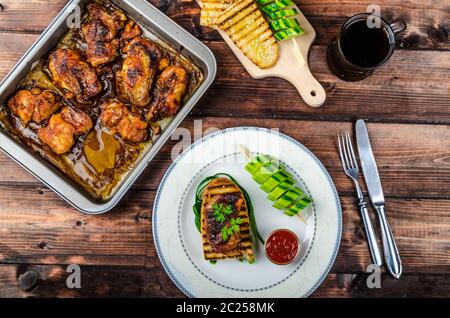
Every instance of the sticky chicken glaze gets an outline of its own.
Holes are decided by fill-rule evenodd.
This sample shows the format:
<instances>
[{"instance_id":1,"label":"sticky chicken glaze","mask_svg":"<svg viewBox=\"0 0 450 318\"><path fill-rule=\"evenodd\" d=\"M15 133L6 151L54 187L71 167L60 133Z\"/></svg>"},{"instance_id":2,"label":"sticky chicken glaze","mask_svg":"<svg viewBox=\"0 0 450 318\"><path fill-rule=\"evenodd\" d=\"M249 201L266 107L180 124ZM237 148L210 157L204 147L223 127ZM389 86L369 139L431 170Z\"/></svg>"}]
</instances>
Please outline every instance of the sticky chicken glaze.
<instances>
[{"instance_id":1,"label":"sticky chicken glaze","mask_svg":"<svg viewBox=\"0 0 450 318\"><path fill-rule=\"evenodd\" d=\"M17 116L18 116L23 124L26 125L31 121L38 124L49 118L59 107L54 94L49 91L42 91L37 88L30 90L19 90L13 97L9 99L8 104L9 109Z\"/></svg>"},{"instance_id":2,"label":"sticky chicken glaze","mask_svg":"<svg viewBox=\"0 0 450 318\"><path fill-rule=\"evenodd\" d=\"M150 111L148 117L151 120L158 120L160 119L174 116L179 111L183 99L186 94L189 78L186 70L178 66L169 66L160 74L157 80L155 97Z\"/></svg>"},{"instance_id":3,"label":"sticky chicken glaze","mask_svg":"<svg viewBox=\"0 0 450 318\"><path fill-rule=\"evenodd\" d=\"M107 10L106 8L96 4L89 4L87 7L90 15L86 22L83 25L81 30L86 42L87 46L86 54L88 62L95 67L111 62L118 56L118 52L120 41L116 36L120 30L124 28L125 22L127 18L120 10L114 9Z\"/></svg>"},{"instance_id":4,"label":"sticky chicken glaze","mask_svg":"<svg viewBox=\"0 0 450 318\"><path fill-rule=\"evenodd\" d=\"M132 20L130 20L126 25L122 33L120 40L122 45L124 46L128 44L130 40L131 40L137 37L142 34L142 30L138 24L136 24L136 22Z\"/></svg>"},{"instance_id":5,"label":"sticky chicken glaze","mask_svg":"<svg viewBox=\"0 0 450 318\"><path fill-rule=\"evenodd\" d=\"M54 153L59 154L63 154L69 151L75 143L75 136L85 134L91 130L93 126L92 120L88 115L81 111L68 106L59 113L52 116L47 127L40 128L38 131L38 138L41 140L51 148Z\"/></svg>"},{"instance_id":6,"label":"sticky chicken glaze","mask_svg":"<svg viewBox=\"0 0 450 318\"><path fill-rule=\"evenodd\" d=\"M168 43L126 15L118 6L107 0L93 0L86 3L81 24L70 29L55 45L54 49L40 59L18 85L17 89L0 108L0 126L18 141L35 152L82 188L93 200L107 200L126 175L152 146L153 142L170 121L161 119L175 115L185 95L194 93L204 79L202 70ZM187 91L183 89L184 81L178 78L188 78ZM180 68L175 73L174 66Z\"/></svg>"},{"instance_id":7,"label":"sticky chicken glaze","mask_svg":"<svg viewBox=\"0 0 450 318\"><path fill-rule=\"evenodd\" d=\"M102 91L102 86L98 78L94 68L84 61L80 55L71 49L64 48L62 49L57 49L50 54L48 66L55 84L62 89L67 90L66 98L71 99L75 98L79 103L84 103L89 99Z\"/></svg>"},{"instance_id":8,"label":"sticky chicken glaze","mask_svg":"<svg viewBox=\"0 0 450 318\"><path fill-rule=\"evenodd\" d=\"M118 134L125 140L136 143L147 140L148 134L148 124L140 115L133 112L123 103L119 101L109 101L101 105L102 110L101 117L101 124L105 127L113 134Z\"/></svg>"},{"instance_id":9,"label":"sticky chicken glaze","mask_svg":"<svg viewBox=\"0 0 450 318\"><path fill-rule=\"evenodd\" d=\"M142 107L146 106L151 102L152 96L152 89L156 75L158 70L162 69L168 66L168 61L162 57L160 49L151 41L145 38L138 36L125 46L123 52L126 56L121 69L116 74L116 87L117 93L121 99L134 105Z\"/></svg>"}]
</instances>

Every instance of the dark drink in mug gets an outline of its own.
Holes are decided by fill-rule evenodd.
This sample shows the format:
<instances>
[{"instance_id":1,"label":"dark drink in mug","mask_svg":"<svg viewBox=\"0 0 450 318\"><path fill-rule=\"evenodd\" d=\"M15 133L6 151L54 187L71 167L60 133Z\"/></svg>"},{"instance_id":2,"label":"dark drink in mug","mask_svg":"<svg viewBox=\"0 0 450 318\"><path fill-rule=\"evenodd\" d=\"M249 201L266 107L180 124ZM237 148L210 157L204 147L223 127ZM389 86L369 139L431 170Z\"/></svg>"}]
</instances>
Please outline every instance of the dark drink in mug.
<instances>
[{"instance_id":1,"label":"dark drink in mug","mask_svg":"<svg viewBox=\"0 0 450 318\"><path fill-rule=\"evenodd\" d=\"M372 74L374 70L386 64L392 55L396 46L395 35L406 29L406 24L402 21L400 21L390 24L381 18L367 13L362 13L351 17L343 26L336 40L329 45L327 55L328 64L333 73L340 78L347 81L357 81L365 78ZM378 23L373 23L376 18Z\"/></svg>"}]
</instances>

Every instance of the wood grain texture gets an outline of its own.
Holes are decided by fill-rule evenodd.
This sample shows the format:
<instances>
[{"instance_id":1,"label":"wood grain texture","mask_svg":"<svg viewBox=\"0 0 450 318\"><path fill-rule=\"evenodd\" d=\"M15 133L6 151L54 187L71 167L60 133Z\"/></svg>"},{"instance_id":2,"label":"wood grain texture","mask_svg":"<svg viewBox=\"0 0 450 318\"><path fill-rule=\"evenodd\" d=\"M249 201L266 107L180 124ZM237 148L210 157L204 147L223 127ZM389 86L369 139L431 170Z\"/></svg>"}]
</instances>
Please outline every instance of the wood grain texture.
<instances>
[{"instance_id":1,"label":"wood grain texture","mask_svg":"<svg viewBox=\"0 0 450 318\"><path fill-rule=\"evenodd\" d=\"M52 20L58 14L68 1L64 0L49 1L43 0L2 0L1 3L4 9L0 14L0 30L27 32L31 32L38 33L44 30Z\"/></svg>"},{"instance_id":2,"label":"wood grain texture","mask_svg":"<svg viewBox=\"0 0 450 318\"><path fill-rule=\"evenodd\" d=\"M389 197L441 198L450 198L450 126L417 125L370 123L368 127L379 169L385 194ZM220 117L208 117L195 123L205 132L229 127L244 126L255 126L273 128L291 136L299 141L312 150L325 165L336 184L339 192L346 195L353 194L353 185L343 172L337 151L336 138L339 131L344 130L352 131L352 123L316 121L251 119ZM155 158L135 184L133 189L155 190L158 186L162 176L171 163L172 150L175 158L181 147L202 136L194 136L194 117L190 117L183 122L182 126L189 130L191 139L178 142L180 137L174 134L175 141L170 141ZM40 186L40 182L19 166L4 155L0 153L0 184L7 186Z\"/></svg>"},{"instance_id":3,"label":"wood grain texture","mask_svg":"<svg viewBox=\"0 0 450 318\"><path fill-rule=\"evenodd\" d=\"M162 268L152 269L117 267L103 267L81 266L81 289L70 289L65 285L68 274L65 266L45 265L0 265L0 297L99 297L183 297L182 293L176 288L165 273ZM330 274L316 292L312 293L312 297L435 297L441 297L447 293L450 287L450 277L446 275L403 275L401 280L396 280L385 274L381 275L381 288L369 289L366 284L368 274ZM37 275L38 278L35 287L30 290L23 290L20 281L29 274Z\"/></svg>"},{"instance_id":4,"label":"wood grain texture","mask_svg":"<svg viewBox=\"0 0 450 318\"><path fill-rule=\"evenodd\" d=\"M450 295L450 135L450 3L446 0L384 0L376 2L381 6L383 17L390 21L404 19L409 29L399 37L398 48L389 64L364 81L356 83L343 82L333 76L328 69L325 57L327 44L332 40L347 17L365 10L371 0L353 1L309 0L295 1L319 34L310 54L310 69L326 89L328 96L326 104L318 109L309 108L301 100L294 88L281 79L269 78L262 80L251 79L215 31L199 26L199 7L192 1L148 0L212 49L218 60L218 74L215 83L182 125L192 133L195 119L203 119L203 131L244 125L276 128L298 140L313 151L329 170L340 194L344 215L343 238L338 256L330 274L312 297L441 297ZM163 174L170 165L175 139L167 144L115 210L100 216L87 216L76 211L5 155L0 153L0 297L183 297L164 272L156 255L151 232L151 210L155 193ZM369 119L369 131L387 199L387 213L403 260L404 274L398 282L383 272L381 289L368 289L365 283L367 275L364 271L371 261L351 182L342 172L336 149L336 135L340 130L352 130L352 122L358 118ZM0 0L5 9L0 14L0 81L4 77L64 5L67 0ZM82 290L66 289L66 264L82 264ZM28 275L38 278L36 286L29 286Z\"/></svg>"},{"instance_id":5,"label":"wood grain texture","mask_svg":"<svg viewBox=\"0 0 450 318\"><path fill-rule=\"evenodd\" d=\"M364 118L376 121L428 123L450 124L450 82L442 79L450 78L450 51L412 51L400 50L395 53L390 63L362 82L352 83L341 81L330 73L326 61L326 46L314 46L311 51L310 66L312 72L324 87L327 93L327 101L322 107L315 109L307 106L302 100L296 89L290 83L278 78L270 78L259 80L251 79L224 42L208 42L207 44L218 58L218 74L215 82L202 101L192 110L195 116L227 116L240 117L244 112L247 117L263 118L329 120L352 120L358 118ZM37 35L2 32L0 36L3 44L0 48L0 54L3 58L0 67L0 81L5 76L36 39ZM280 102L280 95L285 100L290 102ZM250 89L254 94L247 94Z\"/></svg>"},{"instance_id":6,"label":"wood grain texture","mask_svg":"<svg viewBox=\"0 0 450 318\"><path fill-rule=\"evenodd\" d=\"M341 81L331 73L326 62L326 46L312 46L309 59L311 71L327 91L327 102L320 108L311 108L305 105L295 88L281 78L269 78L258 80L252 79L236 61L234 56L229 53L229 49L220 42L207 43L218 58L218 75L215 83L206 96L205 102L198 105L194 110L195 115L228 116L240 116L243 112L248 117L264 118L325 120L329 119L346 121L361 118L377 121L429 123L450 123L449 109L450 105L450 82L442 79L450 79L450 51L396 51L389 63L364 81L354 83Z\"/></svg>"},{"instance_id":7,"label":"wood grain texture","mask_svg":"<svg viewBox=\"0 0 450 318\"><path fill-rule=\"evenodd\" d=\"M381 276L381 288L367 288L367 282L368 274L330 274L323 283L312 295L312 297L331 297L360 298L373 298L377 297L388 298L426 298L431 297L440 298L445 297L450 289L450 278L446 275L403 275L399 281L386 274Z\"/></svg>"},{"instance_id":8,"label":"wood grain texture","mask_svg":"<svg viewBox=\"0 0 450 318\"><path fill-rule=\"evenodd\" d=\"M408 25L408 30L399 37L398 47L406 49L427 49L450 50L449 36L450 32L450 6L446 0L432 1L411 0L406 2L401 0L383 0L377 2L381 9L382 16L389 21L403 19ZM327 0L295 0L299 7L317 31L317 43L328 44L337 33L340 27L348 17L358 13L367 11L367 6L374 2L370 0L356 1L347 0L338 2ZM67 0L56 0L51 2L40 0L25 1L11 0L2 0L5 10L0 15L0 30L28 32L39 32L43 30L67 2ZM205 40L219 40L220 36L214 31L208 28L199 26L199 8L195 1L148 0L153 4L198 38Z\"/></svg>"},{"instance_id":9,"label":"wood grain texture","mask_svg":"<svg viewBox=\"0 0 450 318\"><path fill-rule=\"evenodd\" d=\"M65 264L75 263L79 264L144 266L146 262L145 257L154 257L149 267L154 266L157 262L151 232L150 212L154 196L154 192L142 191L131 191L118 207L110 213L98 216L88 216L77 211L61 200L50 190L39 188L29 188L9 187L0 189L0 235L2 239L0 246L0 262L5 263ZM16 200L26 195L27 200Z\"/></svg>"},{"instance_id":10,"label":"wood grain texture","mask_svg":"<svg viewBox=\"0 0 450 318\"><path fill-rule=\"evenodd\" d=\"M31 265L0 265L0 298L9 297L113 297L182 297L183 295L173 284L162 268L153 269L118 267L103 267L81 266L81 289L71 289L67 288L66 281L69 274L66 270L67 266ZM31 274L38 276L37 284L30 290L23 290L21 282L23 278Z\"/></svg>"},{"instance_id":11,"label":"wood grain texture","mask_svg":"<svg viewBox=\"0 0 450 318\"><path fill-rule=\"evenodd\" d=\"M151 207L155 193L151 191L138 190L130 192L116 209L102 216L91 216L80 214L70 207L49 190L20 188L0 187L0 222L1 226L0 263L65 264L130 266L152 268L160 267L151 235ZM389 199L387 213L403 260L404 273L450 273L450 261L448 254L450 243L450 200L422 200ZM355 200L351 197L341 197L344 213L343 236L339 254L333 269L333 273L358 273L364 271L371 262L364 231ZM27 196L27 200L17 201L17 197Z\"/></svg>"}]
</instances>

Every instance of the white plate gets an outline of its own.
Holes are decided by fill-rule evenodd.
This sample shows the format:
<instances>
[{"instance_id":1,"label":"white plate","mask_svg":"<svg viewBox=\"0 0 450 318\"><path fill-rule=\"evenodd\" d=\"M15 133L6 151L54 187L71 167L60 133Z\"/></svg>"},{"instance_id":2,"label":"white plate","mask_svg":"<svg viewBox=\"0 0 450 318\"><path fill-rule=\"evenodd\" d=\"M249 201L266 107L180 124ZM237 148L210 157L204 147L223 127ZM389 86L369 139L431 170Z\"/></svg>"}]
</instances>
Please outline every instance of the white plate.
<instances>
[{"instance_id":1,"label":"white plate","mask_svg":"<svg viewBox=\"0 0 450 318\"><path fill-rule=\"evenodd\" d=\"M340 243L342 231L342 214L338 195L331 178L322 164L306 147L290 137L273 130L251 127L242 127L223 130L209 135L193 144L174 161L163 178L156 196L153 211L153 234L157 252L163 266L170 278L189 297L305 297L311 294L325 278L334 262ZM196 187L206 177L221 172L230 174L246 189L252 200L259 232L265 239L274 229L287 228L295 232L300 240L300 252L298 258L291 264L284 266L273 265L265 256L263 244L259 243L256 252L256 261L253 265L235 260L223 260L213 264L203 260L201 236L195 226L192 208ZM273 207L263 192L244 169L246 162L238 148L241 144L246 146L254 153L272 154L278 158L296 178L300 187L313 198L314 204L306 210L307 224L294 217L289 217Z\"/></svg>"}]
</instances>

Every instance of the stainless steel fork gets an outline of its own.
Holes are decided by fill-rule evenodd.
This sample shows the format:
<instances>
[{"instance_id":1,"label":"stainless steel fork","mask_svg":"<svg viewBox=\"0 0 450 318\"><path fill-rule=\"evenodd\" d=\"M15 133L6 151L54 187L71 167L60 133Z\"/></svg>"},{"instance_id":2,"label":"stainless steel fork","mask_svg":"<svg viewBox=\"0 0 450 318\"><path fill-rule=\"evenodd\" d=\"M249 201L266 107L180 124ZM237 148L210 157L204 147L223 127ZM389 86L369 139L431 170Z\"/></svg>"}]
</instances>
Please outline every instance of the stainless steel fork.
<instances>
[{"instance_id":1,"label":"stainless steel fork","mask_svg":"<svg viewBox=\"0 0 450 318\"><path fill-rule=\"evenodd\" d=\"M371 255L374 264L378 266L382 266L382 260L375 233L369 214L366 201L365 200L358 181L359 170L357 161L354 152L350 134L347 132L338 135L339 152L342 165L346 175L353 180L356 188L356 192L359 202L359 206L367 237Z\"/></svg>"}]
</instances>

